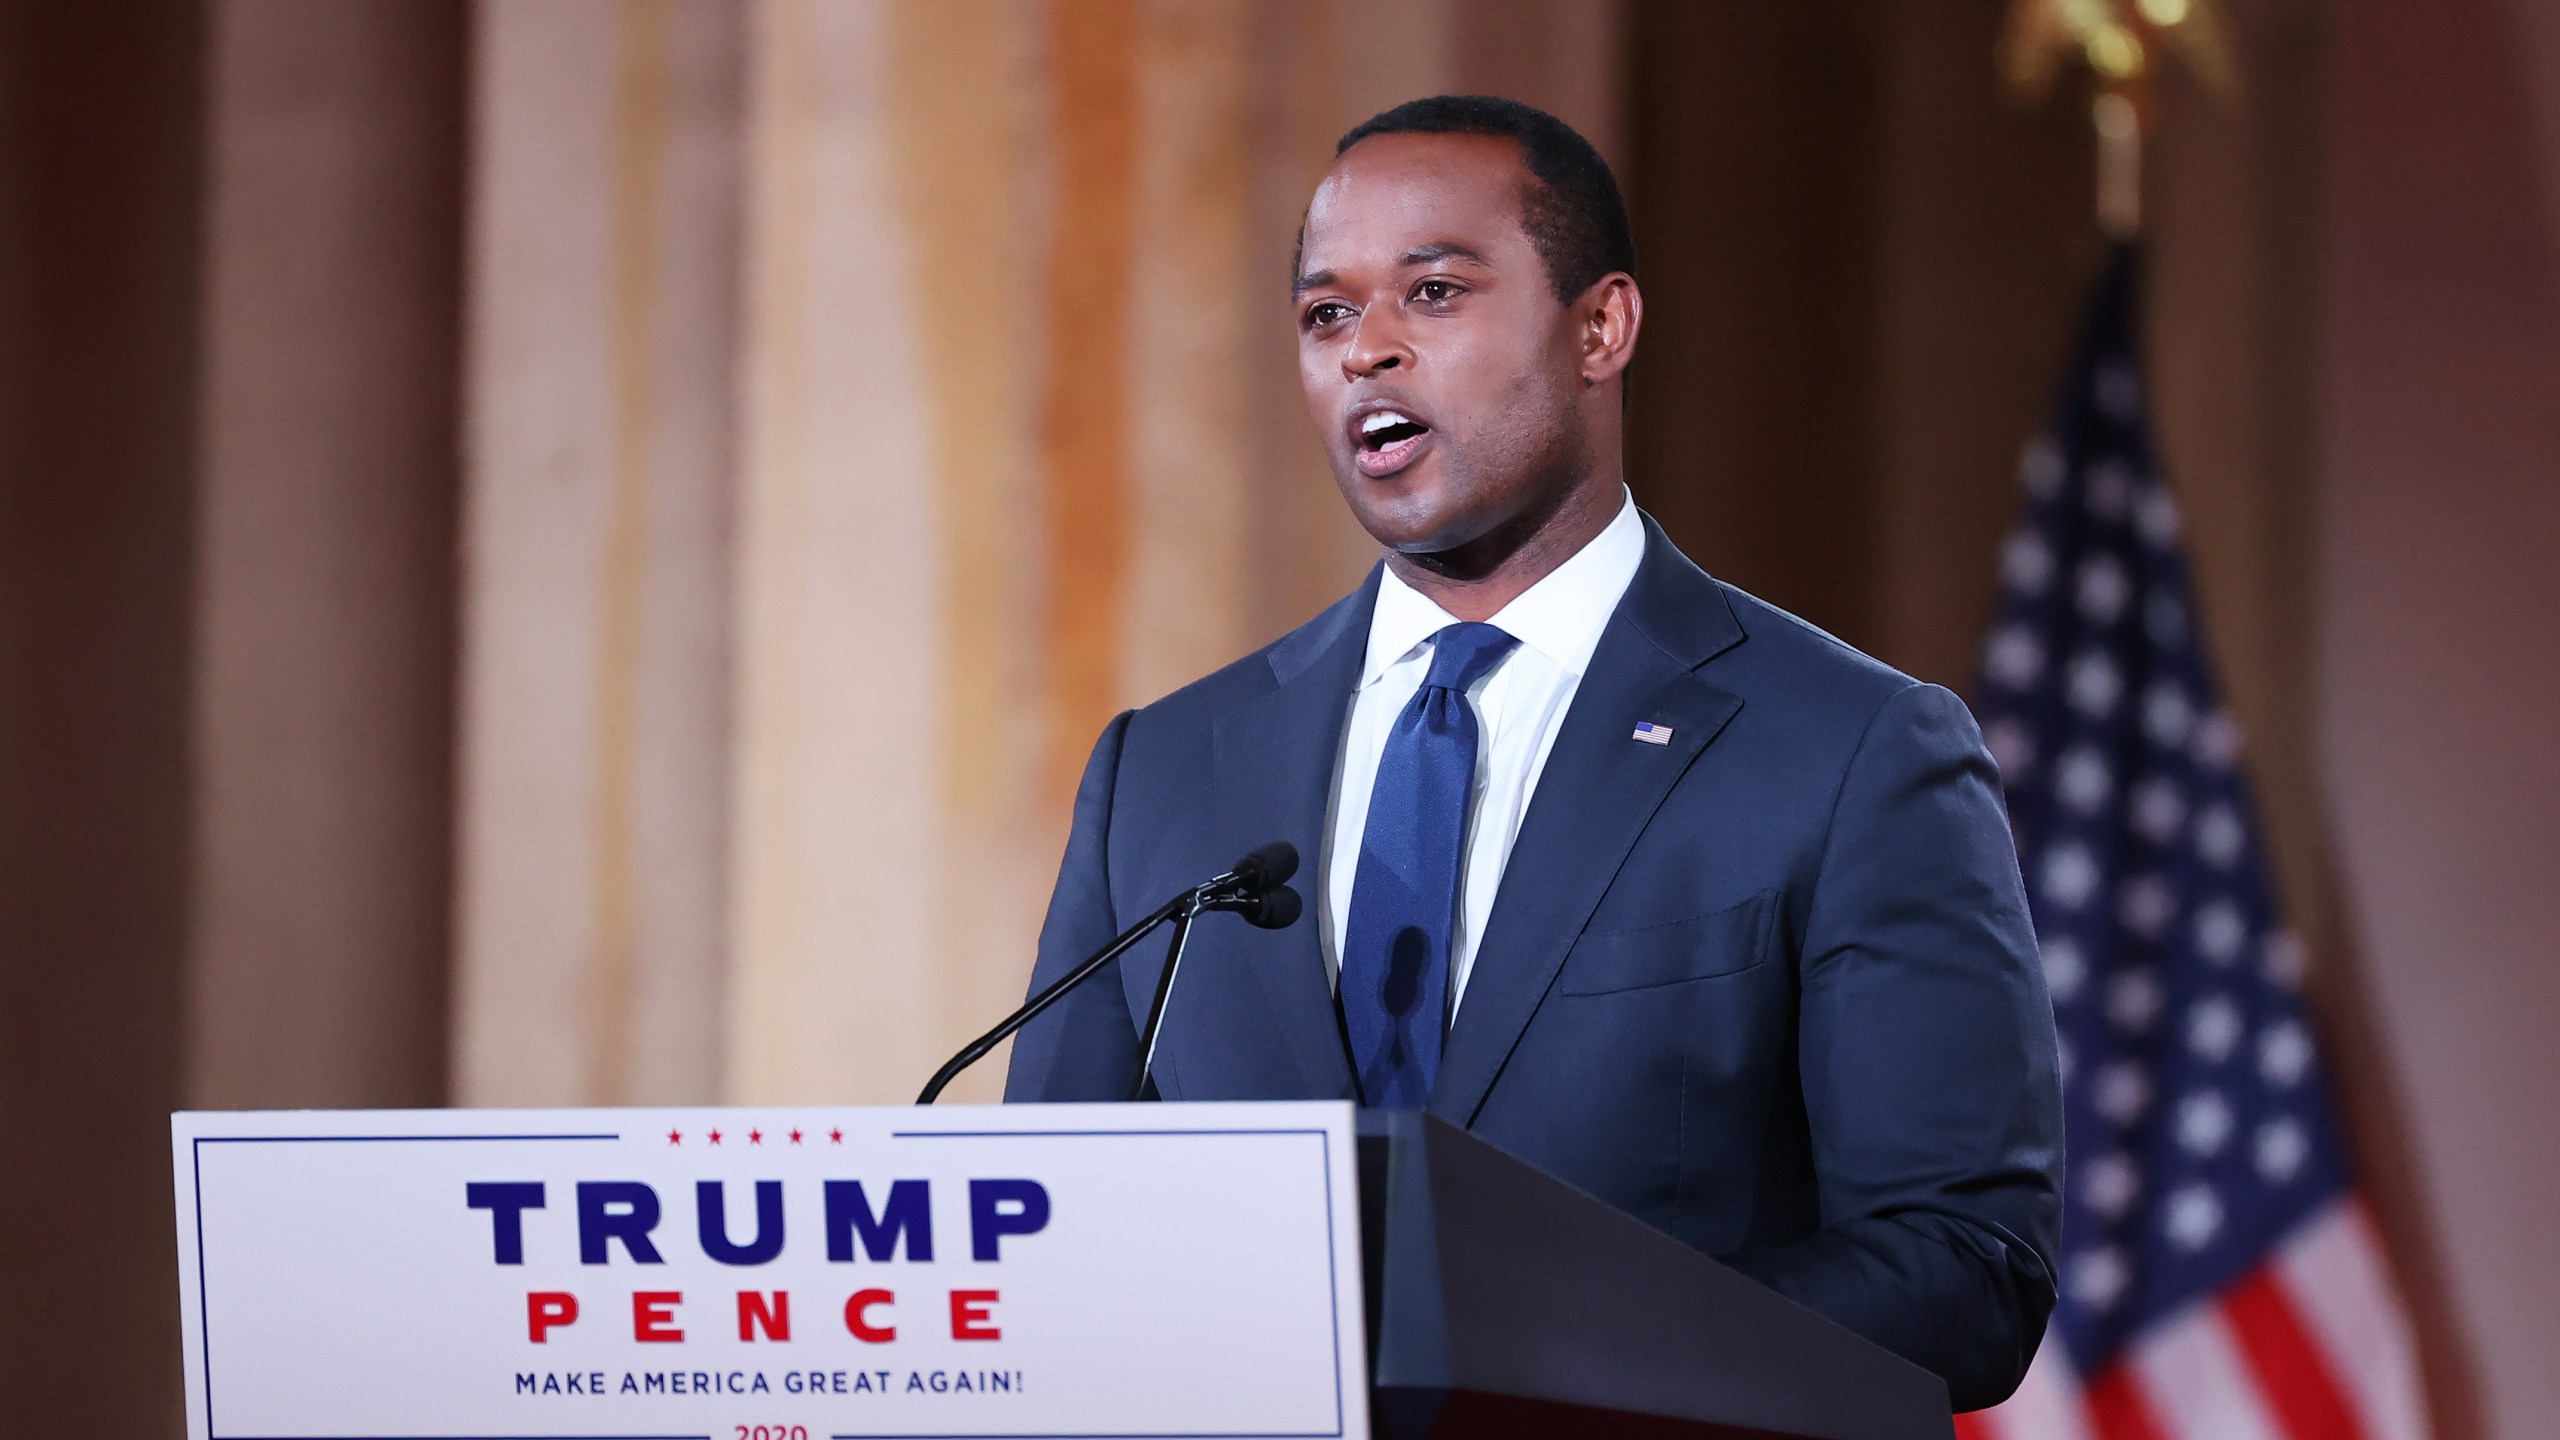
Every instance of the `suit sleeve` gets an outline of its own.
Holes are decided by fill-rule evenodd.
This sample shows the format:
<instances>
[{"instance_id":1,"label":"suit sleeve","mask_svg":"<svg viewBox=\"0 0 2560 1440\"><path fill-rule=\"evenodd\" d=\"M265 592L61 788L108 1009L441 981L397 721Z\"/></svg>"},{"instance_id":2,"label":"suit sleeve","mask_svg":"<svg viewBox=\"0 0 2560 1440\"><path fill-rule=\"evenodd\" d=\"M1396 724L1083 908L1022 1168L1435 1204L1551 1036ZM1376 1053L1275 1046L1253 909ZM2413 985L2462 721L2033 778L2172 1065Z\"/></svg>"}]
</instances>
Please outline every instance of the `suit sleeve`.
<instances>
[{"instance_id":1,"label":"suit sleeve","mask_svg":"<svg viewBox=\"0 0 2560 1440\"><path fill-rule=\"evenodd\" d=\"M1114 967L1106 967L1016 1034L1004 1094L1007 1102L1124 1100L1136 1062L1137 1035ZM1125 711L1104 727L1077 791L1070 837L1039 940L1030 991L1035 993L1114 940L1120 928L1111 900L1107 864L1108 839L1121 750L1131 715Z\"/></svg>"},{"instance_id":2,"label":"suit sleeve","mask_svg":"<svg viewBox=\"0 0 2560 1440\"><path fill-rule=\"evenodd\" d=\"M1958 1411L2005 1399L2024 1375L2054 1303L2063 1150L2055 1032L1996 773L1969 712L1944 688L1915 684L1890 697L1870 721L1839 791L1802 934L1799 1061L1822 1209L1822 1229L1804 1240L1729 1257L1741 1271L1945 1378Z\"/></svg>"}]
</instances>

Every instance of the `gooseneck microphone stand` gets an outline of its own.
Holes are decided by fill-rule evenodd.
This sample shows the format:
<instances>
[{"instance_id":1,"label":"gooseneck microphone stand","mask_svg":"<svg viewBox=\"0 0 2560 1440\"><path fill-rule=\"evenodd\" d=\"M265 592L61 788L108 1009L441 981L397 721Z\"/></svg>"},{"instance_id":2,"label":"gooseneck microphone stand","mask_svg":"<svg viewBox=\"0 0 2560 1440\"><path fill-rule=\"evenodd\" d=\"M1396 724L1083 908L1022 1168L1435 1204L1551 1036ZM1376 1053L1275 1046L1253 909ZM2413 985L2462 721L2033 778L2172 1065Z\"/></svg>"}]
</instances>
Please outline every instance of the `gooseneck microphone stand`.
<instances>
[{"instance_id":1,"label":"gooseneck microphone stand","mask_svg":"<svg viewBox=\"0 0 2560 1440\"><path fill-rule=\"evenodd\" d=\"M1275 848L1287 851L1284 864L1273 864L1260 889L1247 892L1240 887L1218 892L1207 885L1183 897L1173 919L1174 930L1165 967L1161 975L1139 1043L1139 1060L1127 1096L1132 1102L1144 1099L1166 1009L1185 953L1192 924L1199 914L1212 909L1235 910L1258 928L1283 928L1297 920L1303 905L1299 893L1280 883L1295 868L1295 853L1283 844Z\"/></svg>"},{"instance_id":2,"label":"gooseneck microphone stand","mask_svg":"<svg viewBox=\"0 0 2560 1440\"><path fill-rule=\"evenodd\" d=\"M1063 976L1035 994L1002 1022L965 1046L936 1072L918 1096L917 1105L931 1105L955 1076L1162 925L1172 922L1176 930L1139 1044L1139 1059L1129 1099L1143 1099L1165 1012L1194 921L1211 909L1235 911L1258 928L1284 928L1299 918L1303 903L1298 893L1284 885L1299 861L1293 845L1274 841L1251 852L1228 871L1169 900Z\"/></svg>"}]
</instances>

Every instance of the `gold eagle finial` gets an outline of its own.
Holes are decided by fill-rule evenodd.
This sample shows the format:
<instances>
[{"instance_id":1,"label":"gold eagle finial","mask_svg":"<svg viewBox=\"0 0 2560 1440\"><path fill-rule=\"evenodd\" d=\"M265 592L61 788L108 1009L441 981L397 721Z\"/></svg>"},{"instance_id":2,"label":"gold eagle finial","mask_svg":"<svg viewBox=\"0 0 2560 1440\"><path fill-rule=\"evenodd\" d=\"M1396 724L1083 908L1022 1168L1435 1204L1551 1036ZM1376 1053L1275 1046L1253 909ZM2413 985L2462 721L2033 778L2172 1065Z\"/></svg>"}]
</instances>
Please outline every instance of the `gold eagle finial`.
<instances>
[{"instance_id":1,"label":"gold eagle finial","mask_svg":"<svg viewBox=\"0 0 2560 1440\"><path fill-rule=\"evenodd\" d=\"M2099 140L2098 212L2101 225L2112 237L2129 238L2139 227L2140 140L2152 114L2152 81L2158 56L2175 52L2184 59L2210 93L2222 98L2236 95L2239 81L2227 23L2216 0L2013 0L1996 56L2000 71L2014 99L2027 106L2045 101L2074 62L2085 63L2097 81L2092 116Z\"/></svg>"}]
</instances>

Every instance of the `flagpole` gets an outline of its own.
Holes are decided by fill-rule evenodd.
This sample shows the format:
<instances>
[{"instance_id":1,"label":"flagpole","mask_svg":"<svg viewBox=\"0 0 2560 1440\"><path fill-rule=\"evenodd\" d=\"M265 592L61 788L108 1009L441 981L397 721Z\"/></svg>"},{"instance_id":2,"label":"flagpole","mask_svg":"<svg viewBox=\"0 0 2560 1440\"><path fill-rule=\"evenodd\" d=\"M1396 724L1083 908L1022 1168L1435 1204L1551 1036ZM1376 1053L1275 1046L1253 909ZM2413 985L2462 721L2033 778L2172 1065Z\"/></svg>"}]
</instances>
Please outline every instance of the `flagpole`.
<instances>
[{"instance_id":1,"label":"flagpole","mask_svg":"<svg viewBox=\"0 0 2560 1440\"><path fill-rule=\"evenodd\" d=\"M2111 89L2094 97L2091 109L2096 141L2096 218L2102 232L2111 241L2122 244L2134 241L2140 233L2142 202L2142 128L2134 103L2124 95Z\"/></svg>"}]
</instances>

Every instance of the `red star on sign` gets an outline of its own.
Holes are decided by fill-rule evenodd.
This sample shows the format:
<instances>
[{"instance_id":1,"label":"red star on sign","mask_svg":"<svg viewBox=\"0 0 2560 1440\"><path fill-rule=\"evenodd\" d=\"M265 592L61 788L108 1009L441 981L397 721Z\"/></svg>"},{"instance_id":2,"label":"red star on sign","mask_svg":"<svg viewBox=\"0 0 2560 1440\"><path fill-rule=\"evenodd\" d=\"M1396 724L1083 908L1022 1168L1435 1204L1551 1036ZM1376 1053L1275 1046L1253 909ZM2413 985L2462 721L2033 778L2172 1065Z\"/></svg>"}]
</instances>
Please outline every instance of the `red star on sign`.
<instances>
[{"instance_id":1,"label":"red star on sign","mask_svg":"<svg viewBox=\"0 0 2560 1440\"><path fill-rule=\"evenodd\" d=\"M721 1132L717 1129L712 1129L708 1134L708 1139L711 1144L717 1147L721 1142Z\"/></svg>"},{"instance_id":2,"label":"red star on sign","mask_svg":"<svg viewBox=\"0 0 2560 1440\"><path fill-rule=\"evenodd\" d=\"M761 1145L762 1133L760 1129L751 1129L750 1136L750 1143L754 1145Z\"/></svg>"},{"instance_id":3,"label":"red star on sign","mask_svg":"<svg viewBox=\"0 0 2560 1440\"><path fill-rule=\"evenodd\" d=\"M672 1130L668 1134L668 1140L671 1145L680 1145L681 1141L681 1135L680 1131Z\"/></svg>"},{"instance_id":4,"label":"red star on sign","mask_svg":"<svg viewBox=\"0 0 2560 1440\"><path fill-rule=\"evenodd\" d=\"M843 1132L839 1129L831 1129L830 1134L831 1143L841 1144L843 1136Z\"/></svg>"},{"instance_id":5,"label":"red star on sign","mask_svg":"<svg viewBox=\"0 0 2560 1440\"><path fill-rule=\"evenodd\" d=\"M789 1131L789 1140L791 1144L797 1145L802 1143L802 1133L799 1129L795 1128Z\"/></svg>"}]
</instances>

